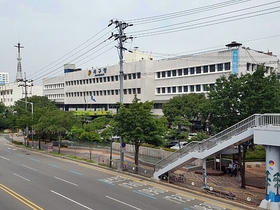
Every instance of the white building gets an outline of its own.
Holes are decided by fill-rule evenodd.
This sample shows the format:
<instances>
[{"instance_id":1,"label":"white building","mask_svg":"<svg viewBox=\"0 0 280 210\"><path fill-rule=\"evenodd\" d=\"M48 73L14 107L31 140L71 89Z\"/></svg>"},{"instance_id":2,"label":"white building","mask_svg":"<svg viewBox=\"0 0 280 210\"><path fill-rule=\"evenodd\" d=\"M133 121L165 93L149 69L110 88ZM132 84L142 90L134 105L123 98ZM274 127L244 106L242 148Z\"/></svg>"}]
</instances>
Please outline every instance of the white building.
<instances>
[{"instance_id":1,"label":"white building","mask_svg":"<svg viewBox=\"0 0 280 210\"><path fill-rule=\"evenodd\" d=\"M162 115L161 108L163 104L173 97L181 94L194 93L206 93L206 86L212 86L219 77L233 73L239 75L254 72L258 65L264 64L269 72L279 71L279 59L271 53L266 53L241 47L240 44L233 42L225 49L161 60L153 60L151 56L142 56L141 59L137 58L135 62L130 56L129 61L124 60L124 82L123 86L124 92L123 103L127 104L131 103L135 94L143 101L154 101L154 114ZM65 67L64 76L49 78L43 80L44 90L44 95L58 103L60 107L66 110L89 110L96 111L100 110L116 112L116 103L120 101L120 97L119 64L88 70L75 69L74 65Z\"/></svg>"},{"instance_id":2,"label":"white building","mask_svg":"<svg viewBox=\"0 0 280 210\"><path fill-rule=\"evenodd\" d=\"M9 73L5 72L0 72L0 85L3 85L9 83Z\"/></svg>"},{"instance_id":3,"label":"white building","mask_svg":"<svg viewBox=\"0 0 280 210\"><path fill-rule=\"evenodd\" d=\"M27 97L31 97L32 95L43 96L43 87L41 86L31 86L26 87L26 89L22 86L18 86L18 83L7 83L9 84L0 85L0 102L1 102L6 106L13 106L15 102L16 101L25 97L25 92L26 90Z\"/></svg>"}]
</instances>

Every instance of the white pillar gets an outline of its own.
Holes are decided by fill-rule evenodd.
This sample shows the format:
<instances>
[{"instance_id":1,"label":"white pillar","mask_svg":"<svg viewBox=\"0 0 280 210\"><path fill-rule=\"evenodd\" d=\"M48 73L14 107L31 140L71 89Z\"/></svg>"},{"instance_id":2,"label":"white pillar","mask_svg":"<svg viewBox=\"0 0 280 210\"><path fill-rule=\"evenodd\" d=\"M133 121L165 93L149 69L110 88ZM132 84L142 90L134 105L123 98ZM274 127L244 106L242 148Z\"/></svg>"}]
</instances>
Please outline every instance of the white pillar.
<instances>
[{"instance_id":1,"label":"white pillar","mask_svg":"<svg viewBox=\"0 0 280 210\"><path fill-rule=\"evenodd\" d=\"M207 185L207 179L206 164L206 159L207 158L203 159L202 165L202 169L203 183L203 184L204 189Z\"/></svg>"},{"instance_id":2,"label":"white pillar","mask_svg":"<svg viewBox=\"0 0 280 210\"><path fill-rule=\"evenodd\" d=\"M280 171L279 173L280 165L280 147L274 146L270 146L266 145L265 147L266 151L266 198L261 202L260 207L264 209L267 209L280 210Z\"/></svg>"}]
</instances>

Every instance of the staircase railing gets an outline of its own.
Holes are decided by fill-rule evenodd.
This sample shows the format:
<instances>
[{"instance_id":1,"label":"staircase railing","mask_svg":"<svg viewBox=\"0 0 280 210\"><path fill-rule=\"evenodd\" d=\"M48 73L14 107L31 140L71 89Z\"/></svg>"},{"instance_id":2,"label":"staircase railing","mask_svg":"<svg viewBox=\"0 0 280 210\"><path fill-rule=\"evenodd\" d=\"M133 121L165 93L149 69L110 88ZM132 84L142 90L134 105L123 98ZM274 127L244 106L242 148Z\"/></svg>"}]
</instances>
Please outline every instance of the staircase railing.
<instances>
[{"instance_id":1,"label":"staircase railing","mask_svg":"<svg viewBox=\"0 0 280 210\"><path fill-rule=\"evenodd\" d=\"M169 164L174 162L180 158L183 157L191 152L198 151L202 152L203 151L211 148L222 142L229 140L232 136L237 135L245 131L249 128L255 127L257 126L272 125L279 126L280 124L280 114L265 114L261 115L259 114L255 114L241 121L230 127L211 137L205 140L198 142L191 142L184 147L180 149L163 159L157 162L154 167L155 171L157 171L162 168L168 165Z\"/></svg>"}]
</instances>

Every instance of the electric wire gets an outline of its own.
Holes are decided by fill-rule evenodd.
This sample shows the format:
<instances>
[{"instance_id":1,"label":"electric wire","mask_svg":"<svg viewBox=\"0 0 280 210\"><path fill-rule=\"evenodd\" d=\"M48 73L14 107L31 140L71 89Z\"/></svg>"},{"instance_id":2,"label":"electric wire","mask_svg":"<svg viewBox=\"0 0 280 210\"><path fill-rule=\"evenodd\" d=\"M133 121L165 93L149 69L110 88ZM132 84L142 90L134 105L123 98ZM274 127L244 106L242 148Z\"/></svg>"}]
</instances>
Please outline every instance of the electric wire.
<instances>
[{"instance_id":1,"label":"electric wire","mask_svg":"<svg viewBox=\"0 0 280 210\"><path fill-rule=\"evenodd\" d=\"M196 14L198 13L210 11L212 10L221 8L234 5L237 4L246 2L251 0L240 0L234 1L230 0L225 2L213 4L196 8L172 13L155 16L143 18L127 20L126 22L133 22L133 24L137 25L160 21L171 19L188 15Z\"/></svg>"}]
</instances>

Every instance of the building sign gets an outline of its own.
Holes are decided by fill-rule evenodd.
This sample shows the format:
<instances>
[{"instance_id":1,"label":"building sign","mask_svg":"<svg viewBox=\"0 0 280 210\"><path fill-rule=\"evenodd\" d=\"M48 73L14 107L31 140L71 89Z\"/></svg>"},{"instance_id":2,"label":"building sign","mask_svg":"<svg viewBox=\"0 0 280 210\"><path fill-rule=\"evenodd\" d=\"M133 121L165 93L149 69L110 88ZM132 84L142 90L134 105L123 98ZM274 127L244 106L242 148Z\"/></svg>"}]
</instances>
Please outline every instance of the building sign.
<instances>
[{"instance_id":1,"label":"building sign","mask_svg":"<svg viewBox=\"0 0 280 210\"><path fill-rule=\"evenodd\" d=\"M104 76L106 74L107 70L107 68L102 68L104 69L99 68L101 69L93 69L88 71L88 76L92 75L93 74L96 76Z\"/></svg>"},{"instance_id":2,"label":"building sign","mask_svg":"<svg viewBox=\"0 0 280 210\"><path fill-rule=\"evenodd\" d=\"M238 49L233 49L232 52L232 74L238 74Z\"/></svg>"}]
</instances>

